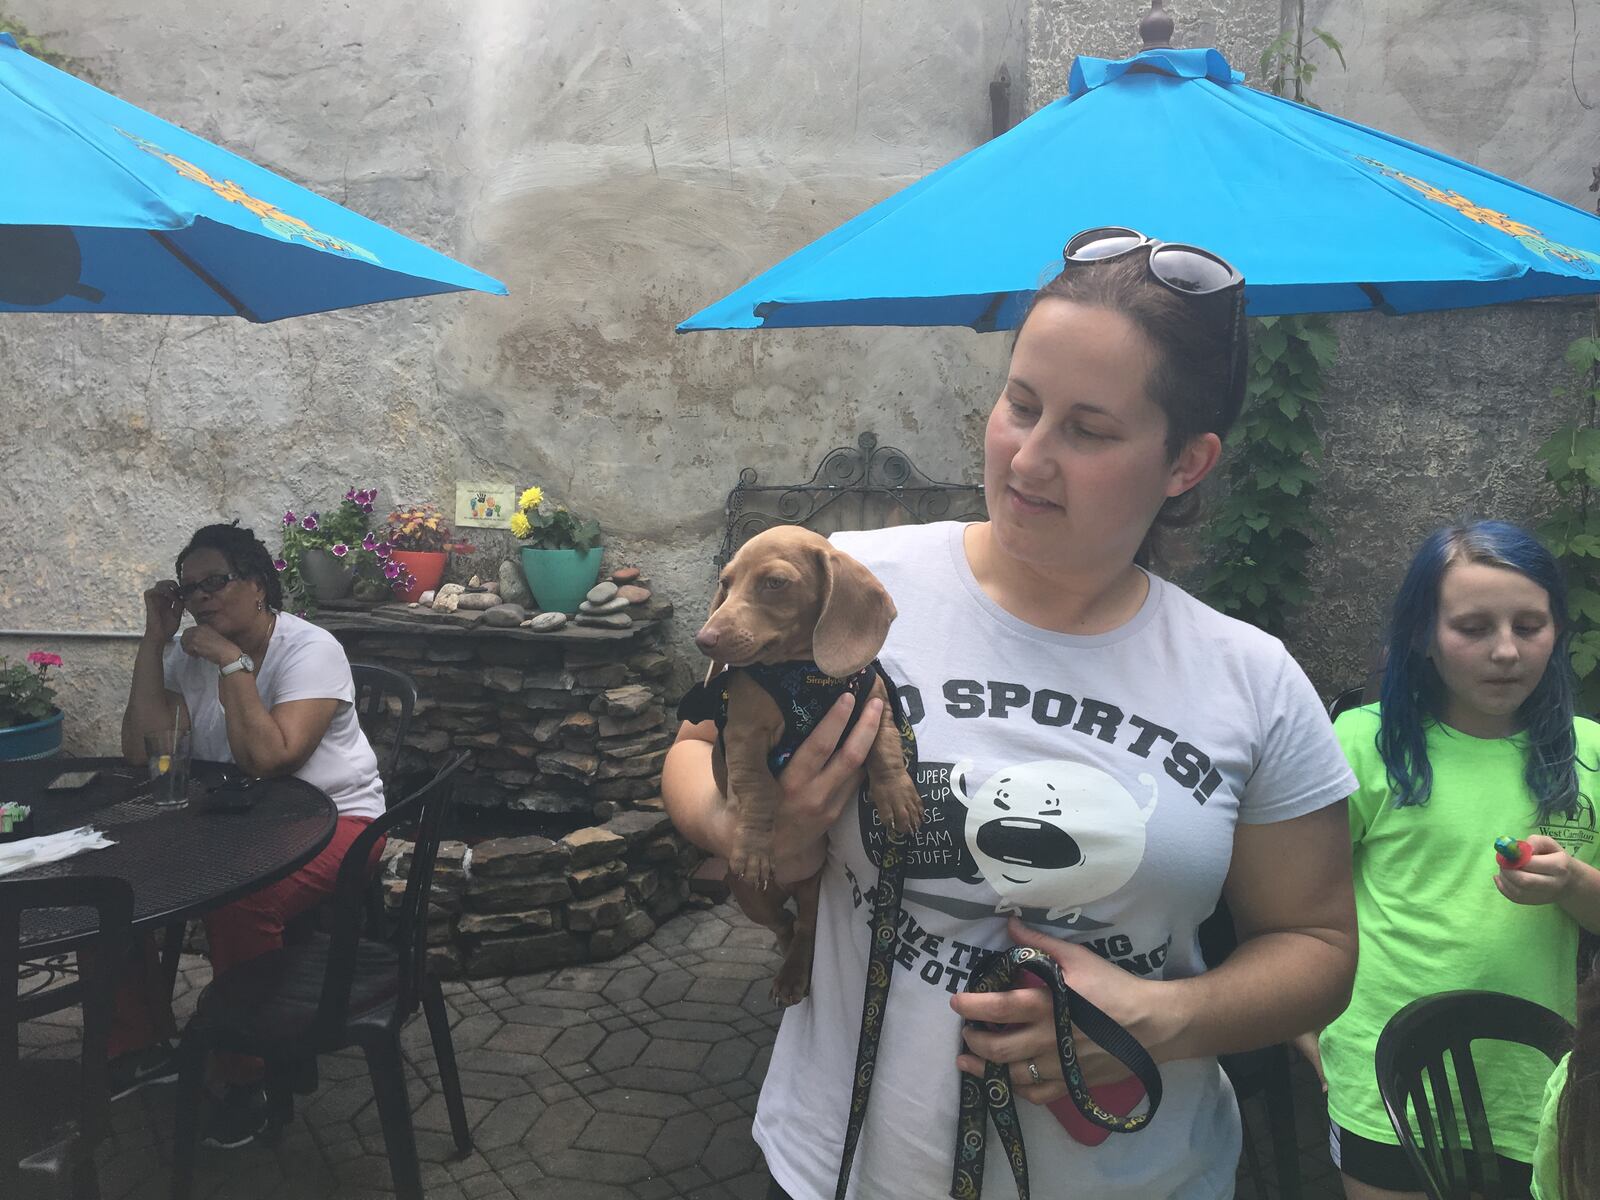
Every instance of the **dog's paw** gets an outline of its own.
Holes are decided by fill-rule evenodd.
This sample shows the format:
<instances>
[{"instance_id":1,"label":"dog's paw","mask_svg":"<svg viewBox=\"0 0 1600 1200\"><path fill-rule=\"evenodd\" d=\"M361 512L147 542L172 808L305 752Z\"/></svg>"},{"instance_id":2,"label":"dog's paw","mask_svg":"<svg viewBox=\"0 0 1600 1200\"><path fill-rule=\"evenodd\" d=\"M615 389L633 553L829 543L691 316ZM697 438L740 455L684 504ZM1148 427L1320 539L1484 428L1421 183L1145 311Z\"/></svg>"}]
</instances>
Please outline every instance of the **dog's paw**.
<instances>
[{"instance_id":1,"label":"dog's paw","mask_svg":"<svg viewBox=\"0 0 1600 1200\"><path fill-rule=\"evenodd\" d=\"M896 832L903 834L908 833L920 826L923 818L923 806L920 796L910 784L903 789L896 788L881 798L879 805L879 815L884 824Z\"/></svg>"},{"instance_id":2,"label":"dog's paw","mask_svg":"<svg viewBox=\"0 0 1600 1200\"><path fill-rule=\"evenodd\" d=\"M729 870L742 879L764 889L774 878L774 869L771 855L765 849L746 847L740 847L729 857Z\"/></svg>"},{"instance_id":3,"label":"dog's paw","mask_svg":"<svg viewBox=\"0 0 1600 1200\"><path fill-rule=\"evenodd\" d=\"M809 963L799 966L786 962L774 979L770 992L770 996L774 1003L782 1007L790 1007L799 1003L809 995Z\"/></svg>"}]
</instances>

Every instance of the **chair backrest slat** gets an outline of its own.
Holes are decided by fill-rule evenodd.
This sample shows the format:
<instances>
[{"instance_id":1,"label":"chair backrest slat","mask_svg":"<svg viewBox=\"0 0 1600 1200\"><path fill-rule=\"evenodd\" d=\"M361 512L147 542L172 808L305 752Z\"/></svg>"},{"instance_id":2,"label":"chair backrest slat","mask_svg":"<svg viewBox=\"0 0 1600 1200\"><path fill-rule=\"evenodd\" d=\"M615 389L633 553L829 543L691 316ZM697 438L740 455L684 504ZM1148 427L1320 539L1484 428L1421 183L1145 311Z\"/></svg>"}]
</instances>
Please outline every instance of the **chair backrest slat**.
<instances>
[{"instance_id":1,"label":"chair backrest slat","mask_svg":"<svg viewBox=\"0 0 1600 1200\"><path fill-rule=\"evenodd\" d=\"M397 826L414 822L416 827L413 855L404 896L396 921L396 947L400 954L400 1010L412 1012L418 1000L423 956L425 951L427 897L445 817L458 785L456 774L471 755L462 753L442 768L424 788L372 821L352 842L341 863L331 904L332 925L328 967L311 1036L316 1044L337 1045L346 1020L372 860L379 841Z\"/></svg>"},{"instance_id":2,"label":"chair backrest slat","mask_svg":"<svg viewBox=\"0 0 1600 1200\"><path fill-rule=\"evenodd\" d=\"M356 691L355 705L358 717L378 756L380 774L387 787L392 787L400 751L408 730L418 698L417 686L410 676L393 668L370 663L350 663ZM389 711L388 701L392 698L396 701L398 709L387 739L380 745L371 732Z\"/></svg>"},{"instance_id":3,"label":"chair backrest slat","mask_svg":"<svg viewBox=\"0 0 1600 1200\"><path fill-rule=\"evenodd\" d=\"M0 879L0 942L7 982L0 986L0 1197L18 1192L19 1159L36 1147L23 1147L14 1143L13 1134L22 1127L19 1113L28 1100L6 1084L17 1077L19 1056L18 1023L24 1015L15 984L24 955L20 945L21 915L29 910L70 907L92 907L98 916L96 932L79 953L79 995L83 1010L77 1123L79 1140L90 1147L109 1131L106 1059L114 981L128 942L134 893L126 881L115 877L68 877L40 879Z\"/></svg>"},{"instance_id":4,"label":"chair backrest slat","mask_svg":"<svg viewBox=\"0 0 1600 1200\"><path fill-rule=\"evenodd\" d=\"M1430 1200L1467 1200L1474 1193L1465 1166L1461 1132L1463 1123L1483 1173L1483 1200L1497 1200L1508 1195L1496 1161L1496 1152L1471 1051L1474 1041L1504 1041L1530 1046L1542 1052L1554 1065L1571 1046L1573 1027L1558 1014L1522 998L1493 992L1457 990L1414 1001L1392 1017L1379 1037L1375 1057L1380 1094L1405 1155L1422 1180ZM1456 1079L1453 1088L1446 1070L1447 1056Z\"/></svg>"}]
</instances>

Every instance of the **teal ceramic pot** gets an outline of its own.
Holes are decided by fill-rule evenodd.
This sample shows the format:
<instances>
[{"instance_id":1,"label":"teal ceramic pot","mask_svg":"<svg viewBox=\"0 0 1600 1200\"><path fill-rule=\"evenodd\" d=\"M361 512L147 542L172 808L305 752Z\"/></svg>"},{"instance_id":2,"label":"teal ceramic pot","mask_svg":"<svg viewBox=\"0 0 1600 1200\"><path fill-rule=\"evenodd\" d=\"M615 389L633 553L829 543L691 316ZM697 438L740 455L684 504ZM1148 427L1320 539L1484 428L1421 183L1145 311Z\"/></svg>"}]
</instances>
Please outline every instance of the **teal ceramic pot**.
<instances>
[{"instance_id":1,"label":"teal ceramic pot","mask_svg":"<svg viewBox=\"0 0 1600 1200\"><path fill-rule=\"evenodd\" d=\"M59 752L62 742L63 713L58 710L42 720L25 725L0 729L0 761L19 761L46 758Z\"/></svg>"},{"instance_id":2,"label":"teal ceramic pot","mask_svg":"<svg viewBox=\"0 0 1600 1200\"><path fill-rule=\"evenodd\" d=\"M544 549L525 547L521 549L522 569L540 611L556 611L571 615L576 613L579 605L597 581L604 547L597 546L585 552L567 549Z\"/></svg>"}]
</instances>

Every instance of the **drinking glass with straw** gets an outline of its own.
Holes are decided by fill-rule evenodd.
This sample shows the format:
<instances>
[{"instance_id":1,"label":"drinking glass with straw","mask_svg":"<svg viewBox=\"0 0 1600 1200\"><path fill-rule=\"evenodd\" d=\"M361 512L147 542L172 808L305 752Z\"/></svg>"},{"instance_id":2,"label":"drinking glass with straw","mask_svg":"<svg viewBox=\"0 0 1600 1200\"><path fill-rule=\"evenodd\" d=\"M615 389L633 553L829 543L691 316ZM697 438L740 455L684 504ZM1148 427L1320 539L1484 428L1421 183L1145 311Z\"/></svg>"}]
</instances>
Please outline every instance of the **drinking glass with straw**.
<instances>
[{"instance_id":1,"label":"drinking glass with straw","mask_svg":"<svg viewBox=\"0 0 1600 1200\"><path fill-rule=\"evenodd\" d=\"M178 808L187 805L191 746L190 731L182 728L183 707L180 703L176 708L174 725L171 731L145 735L145 745L149 775L152 782L152 802L160 807Z\"/></svg>"}]
</instances>

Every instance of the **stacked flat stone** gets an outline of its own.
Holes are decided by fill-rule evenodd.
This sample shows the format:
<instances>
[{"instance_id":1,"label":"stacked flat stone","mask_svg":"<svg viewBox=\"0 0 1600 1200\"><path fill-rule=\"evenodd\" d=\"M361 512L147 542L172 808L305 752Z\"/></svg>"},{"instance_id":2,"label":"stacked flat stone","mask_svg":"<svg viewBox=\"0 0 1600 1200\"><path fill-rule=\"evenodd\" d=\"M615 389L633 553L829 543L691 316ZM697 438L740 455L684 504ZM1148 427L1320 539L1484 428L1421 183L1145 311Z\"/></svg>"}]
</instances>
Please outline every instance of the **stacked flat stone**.
<instances>
[{"instance_id":1,"label":"stacked flat stone","mask_svg":"<svg viewBox=\"0 0 1600 1200\"><path fill-rule=\"evenodd\" d=\"M459 842L442 843L439 862L462 865L435 872L428 949L430 970L442 977L486 977L526 973L550 967L614 957L647 938L659 923L683 907L689 896L688 876L703 856L675 833L664 811L637 811L618 814L604 824L578 830L558 840L535 836L488 839L468 849ZM383 883L387 905L398 908L410 863L409 846L404 844L385 863Z\"/></svg>"}]
</instances>

